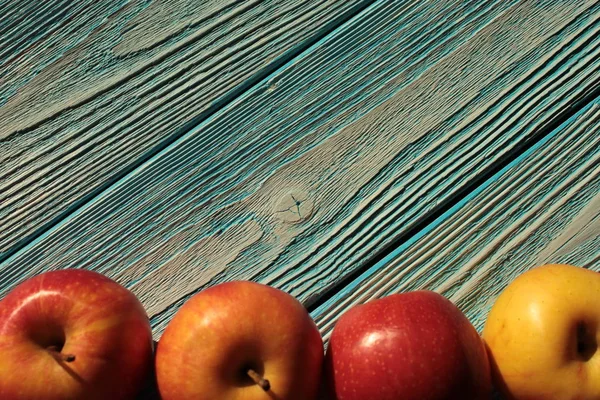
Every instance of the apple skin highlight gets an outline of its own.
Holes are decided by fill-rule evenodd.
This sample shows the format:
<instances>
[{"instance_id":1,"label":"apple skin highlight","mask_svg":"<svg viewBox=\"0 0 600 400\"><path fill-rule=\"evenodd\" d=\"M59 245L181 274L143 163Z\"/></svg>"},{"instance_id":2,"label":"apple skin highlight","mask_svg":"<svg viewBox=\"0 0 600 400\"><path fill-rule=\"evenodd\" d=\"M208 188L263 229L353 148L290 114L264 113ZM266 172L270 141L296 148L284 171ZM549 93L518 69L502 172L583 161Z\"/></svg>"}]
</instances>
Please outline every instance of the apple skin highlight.
<instances>
[{"instance_id":1,"label":"apple skin highlight","mask_svg":"<svg viewBox=\"0 0 600 400\"><path fill-rule=\"evenodd\" d=\"M152 336L149 320L141 303L131 292L103 275L87 270L70 269L48 272L34 277L20 284L0 302L0 400L61 400L65 399L98 400L124 400L134 398L151 372L152 358Z\"/></svg>"}]
</instances>

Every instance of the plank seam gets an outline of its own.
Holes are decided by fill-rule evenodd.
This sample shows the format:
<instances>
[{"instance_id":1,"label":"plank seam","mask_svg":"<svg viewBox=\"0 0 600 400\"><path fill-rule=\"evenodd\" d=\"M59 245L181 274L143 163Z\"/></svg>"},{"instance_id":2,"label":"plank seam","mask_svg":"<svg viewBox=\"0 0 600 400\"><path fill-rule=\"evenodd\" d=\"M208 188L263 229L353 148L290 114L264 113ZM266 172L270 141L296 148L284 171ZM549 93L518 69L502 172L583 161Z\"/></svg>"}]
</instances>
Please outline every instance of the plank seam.
<instances>
[{"instance_id":1,"label":"plank seam","mask_svg":"<svg viewBox=\"0 0 600 400\"><path fill-rule=\"evenodd\" d=\"M555 156L561 159L568 159L568 155L559 153L560 149L552 148L548 150L543 145L554 137L553 130L482 184L437 219L428 225L390 254L380 262L398 266L403 264L418 265L422 262L431 263L431 257L439 252L440 248L447 246L453 242L452 236L458 236L456 225L465 226L493 209L498 200L505 197L507 188L514 187L516 182L529 182L548 159L553 160ZM407 277L413 280L423 274L423 270L403 270L389 279L381 279L390 273L390 269L373 267L372 274L366 273L346 287L357 287L350 295L329 303L325 302L322 309L313 310L319 317L319 326L322 331L329 332L338 312L366 293L371 293L368 299L360 299L363 301L380 296L401 282ZM588 129L597 123L600 115L597 103L598 99L594 99L574 115L581 115L581 118L568 127L566 121L561 125L570 139L576 139L575 143L583 146L582 151L593 151L596 145L593 139L596 132ZM529 166L528 174L520 175L517 181L504 181L492 191L485 193L490 187L490 182L498 182L499 177L517 165L524 163L535 150L541 155L534 164ZM412 252L406 250L427 235L444 238L444 243L436 242ZM480 197L480 203L487 204L485 208L461 215L460 212L467 203L483 193L485 197ZM595 165L589 161L577 168L579 181L574 187L581 187L581 182L591 178L586 172ZM357 286L361 281L374 281L377 276L376 286ZM576 160L569 160L559 170L570 170ZM542 197L545 205L552 197L549 193ZM585 130L585 135L577 136L579 129ZM511 206L517 209L523 204L517 203ZM568 192L572 194L578 192L572 188ZM541 182L537 181L535 185L539 186ZM493 219L494 214L487 217ZM468 264L476 264L475 260ZM531 210L528 215L535 213ZM498 244L503 241L497 239ZM447 222L443 225L440 221ZM461 270L467 270L464 266Z\"/></svg>"},{"instance_id":2,"label":"plank seam","mask_svg":"<svg viewBox=\"0 0 600 400\"><path fill-rule=\"evenodd\" d=\"M517 146L484 171L454 195L438 205L424 218L389 244L362 266L351 273L332 286L317 299L307 305L308 311L312 313L327 302L339 291L350 284L387 257L397 248L407 243L413 237L425 229L435 221L455 207L466 197L480 186L507 167L521 156L526 153L547 136L592 103L600 94L600 87L596 87L583 95L581 99L534 134L530 140Z\"/></svg>"}]
</instances>

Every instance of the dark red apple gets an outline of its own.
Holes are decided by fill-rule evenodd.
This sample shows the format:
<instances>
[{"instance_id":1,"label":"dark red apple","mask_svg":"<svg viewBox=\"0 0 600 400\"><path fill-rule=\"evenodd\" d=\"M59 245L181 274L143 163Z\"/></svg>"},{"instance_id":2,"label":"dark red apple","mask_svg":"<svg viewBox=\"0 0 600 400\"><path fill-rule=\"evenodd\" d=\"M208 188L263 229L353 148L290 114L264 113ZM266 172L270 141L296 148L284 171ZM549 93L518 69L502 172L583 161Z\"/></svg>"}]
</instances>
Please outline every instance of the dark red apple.
<instances>
[{"instance_id":1,"label":"dark red apple","mask_svg":"<svg viewBox=\"0 0 600 400\"><path fill-rule=\"evenodd\" d=\"M45 273L32 278L19 285L0 301L0 400L131 400L138 393L152 366L152 337L148 317L142 305L131 292L103 275L86 270L71 269Z\"/></svg>"},{"instance_id":2,"label":"dark red apple","mask_svg":"<svg viewBox=\"0 0 600 400\"><path fill-rule=\"evenodd\" d=\"M341 316L332 333L326 356L325 385L332 400L471 400L488 399L491 394L490 368L482 339L464 314L448 300L439 294L427 290L391 295L353 308Z\"/></svg>"}]
</instances>

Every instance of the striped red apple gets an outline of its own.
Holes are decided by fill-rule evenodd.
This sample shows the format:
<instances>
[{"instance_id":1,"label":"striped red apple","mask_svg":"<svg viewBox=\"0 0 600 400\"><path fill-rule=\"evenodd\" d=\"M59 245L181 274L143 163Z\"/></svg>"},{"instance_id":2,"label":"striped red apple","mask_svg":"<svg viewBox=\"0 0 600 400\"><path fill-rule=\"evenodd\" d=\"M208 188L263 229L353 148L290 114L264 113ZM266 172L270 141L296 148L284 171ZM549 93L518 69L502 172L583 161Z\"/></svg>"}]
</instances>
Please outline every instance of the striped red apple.
<instances>
[{"instance_id":1,"label":"striped red apple","mask_svg":"<svg viewBox=\"0 0 600 400\"><path fill-rule=\"evenodd\" d=\"M44 273L34 277L17 286L0 301L0 400L128 400L136 396L148 374L152 363L152 337L148 317L142 305L130 291L101 274L84 270L70 269Z\"/></svg>"}]
</instances>

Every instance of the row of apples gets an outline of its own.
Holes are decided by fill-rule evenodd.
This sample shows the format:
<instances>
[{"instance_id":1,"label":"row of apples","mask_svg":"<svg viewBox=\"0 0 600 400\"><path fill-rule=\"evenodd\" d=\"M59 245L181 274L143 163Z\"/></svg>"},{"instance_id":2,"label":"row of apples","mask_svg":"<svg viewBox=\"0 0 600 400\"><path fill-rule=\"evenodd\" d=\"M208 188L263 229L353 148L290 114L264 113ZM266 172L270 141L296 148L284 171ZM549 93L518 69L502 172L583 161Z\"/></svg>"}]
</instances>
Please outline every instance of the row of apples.
<instances>
[{"instance_id":1,"label":"row of apples","mask_svg":"<svg viewBox=\"0 0 600 400\"><path fill-rule=\"evenodd\" d=\"M287 293L268 286L247 281L226 282L201 291L180 307L154 349L149 319L140 301L127 289L103 275L86 270L70 269L43 273L19 284L0 301L0 400L125 400L138 398L145 385L153 381L156 393L164 400L306 400L321 398L333 400L489 400L493 383L506 399L574 399L585 400L600 399L600 358L596 355L599 327L600 273L569 265L547 265L531 269L511 282L493 305L481 337L463 313L450 301L431 290L395 294L354 307L339 316L326 351L318 328L300 302Z\"/></svg>"}]
</instances>

